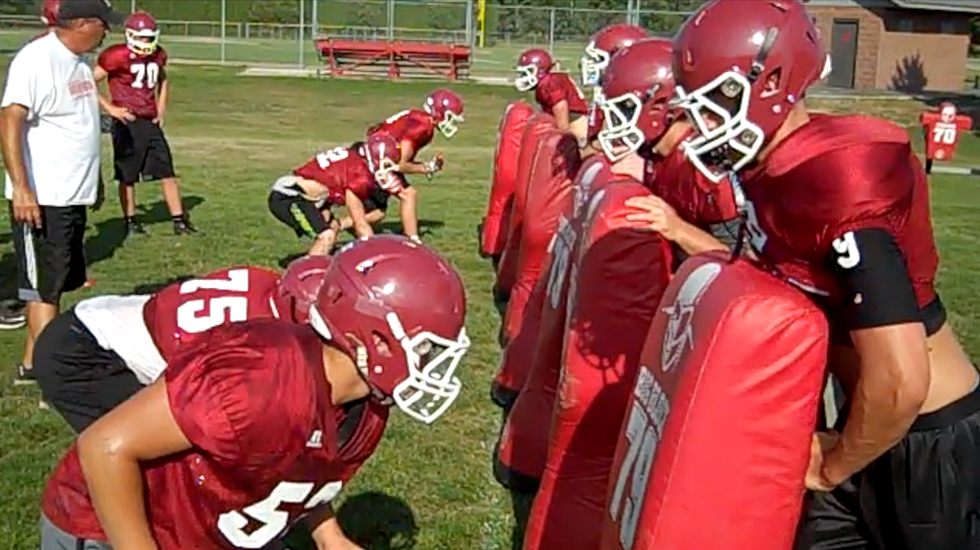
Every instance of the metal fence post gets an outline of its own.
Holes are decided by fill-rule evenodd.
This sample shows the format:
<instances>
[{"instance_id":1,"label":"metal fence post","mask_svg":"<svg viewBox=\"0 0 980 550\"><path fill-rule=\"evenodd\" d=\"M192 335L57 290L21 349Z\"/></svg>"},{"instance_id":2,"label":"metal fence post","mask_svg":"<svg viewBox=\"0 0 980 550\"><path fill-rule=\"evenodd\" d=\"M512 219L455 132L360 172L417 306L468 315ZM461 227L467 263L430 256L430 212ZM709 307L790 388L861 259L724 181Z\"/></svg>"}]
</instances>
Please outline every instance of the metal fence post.
<instances>
[{"instance_id":1,"label":"metal fence post","mask_svg":"<svg viewBox=\"0 0 980 550\"><path fill-rule=\"evenodd\" d=\"M556 23L556 9L551 7L550 14L549 43L549 53L553 54L554 50L555 31Z\"/></svg>"},{"instance_id":2,"label":"metal fence post","mask_svg":"<svg viewBox=\"0 0 980 550\"><path fill-rule=\"evenodd\" d=\"M465 8L466 10L465 20L467 45L471 47L475 47L474 22L474 0L467 0Z\"/></svg>"},{"instance_id":3,"label":"metal fence post","mask_svg":"<svg viewBox=\"0 0 980 550\"><path fill-rule=\"evenodd\" d=\"M394 23L395 0L388 0L387 7L387 38L389 41L394 39Z\"/></svg>"},{"instance_id":4,"label":"metal fence post","mask_svg":"<svg viewBox=\"0 0 980 550\"><path fill-rule=\"evenodd\" d=\"M319 0L312 0L311 17L311 38L315 39L319 36L318 23L318 6Z\"/></svg>"},{"instance_id":5,"label":"metal fence post","mask_svg":"<svg viewBox=\"0 0 980 550\"><path fill-rule=\"evenodd\" d=\"M137 5L136 7L137 0L131 0L131 3L130 12L134 12L133 13L137 11Z\"/></svg>"},{"instance_id":6,"label":"metal fence post","mask_svg":"<svg viewBox=\"0 0 980 550\"><path fill-rule=\"evenodd\" d=\"M298 61L299 66L302 67L305 65L304 53L305 39L305 6L306 0L299 0L299 13L298 46L299 50Z\"/></svg>"},{"instance_id":7,"label":"metal fence post","mask_svg":"<svg viewBox=\"0 0 980 550\"><path fill-rule=\"evenodd\" d=\"M226 61L226 28L225 30L226 22L226 0L221 0L221 33L220 52L221 58L220 60L223 65Z\"/></svg>"}]
</instances>

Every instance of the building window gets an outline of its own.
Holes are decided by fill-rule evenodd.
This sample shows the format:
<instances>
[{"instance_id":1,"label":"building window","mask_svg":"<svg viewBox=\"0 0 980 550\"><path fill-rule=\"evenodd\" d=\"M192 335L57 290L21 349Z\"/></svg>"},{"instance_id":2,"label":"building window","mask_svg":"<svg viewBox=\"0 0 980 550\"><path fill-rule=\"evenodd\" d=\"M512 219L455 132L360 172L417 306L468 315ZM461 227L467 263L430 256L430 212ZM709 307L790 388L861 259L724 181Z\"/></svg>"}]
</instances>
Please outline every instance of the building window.
<instances>
[{"instance_id":1,"label":"building window","mask_svg":"<svg viewBox=\"0 0 980 550\"><path fill-rule=\"evenodd\" d=\"M909 18L901 18L898 22L897 28L898 32L902 32L909 33L914 32L915 25L913 20Z\"/></svg>"},{"instance_id":2,"label":"building window","mask_svg":"<svg viewBox=\"0 0 980 550\"><path fill-rule=\"evenodd\" d=\"M956 21L951 19L943 19L940 24L940 32L943 34L954 34L957 32L957 28Z\"/></svg>"}]
</instances>

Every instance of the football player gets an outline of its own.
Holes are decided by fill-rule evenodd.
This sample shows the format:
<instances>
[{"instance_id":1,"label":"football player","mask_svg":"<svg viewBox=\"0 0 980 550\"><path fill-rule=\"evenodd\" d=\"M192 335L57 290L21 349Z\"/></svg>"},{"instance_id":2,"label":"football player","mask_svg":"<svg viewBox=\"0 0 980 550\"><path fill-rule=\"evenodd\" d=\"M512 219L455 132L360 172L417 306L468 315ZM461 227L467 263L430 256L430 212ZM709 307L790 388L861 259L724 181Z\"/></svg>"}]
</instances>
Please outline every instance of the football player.
<instances>
[{"instance_id":1,"label":"football player","mask_svg":"<svg viewBox=\"0 0 980 550\"><path fill-rule=\"evenodd\" d=\"M390 405L427 424L439 418L459 395L460 383L454 372L470 344L465 333L465 290L457 271L437 253L402 236L384 235L353 242L334 257L310 313L310 325L263 319L223 325L208 332L170 361L161 378L87 428L50 475L42 500L41 549L92 548L181 550L209 548L231 550L265 547L302 515L308 519L317 548L357 549L338 526L329 503L373 452L382 435Z\"/></svg>"},{"instance_id":2,"label":"football player","mask_svg":"<svg viewBox=\"0 0 980 550\"><path fill-rule=\"evenodd\" d=\"M641 27L627 24L615 24L603 28L592 36L580 60L583 85L587 86L592 88L592 99L589 105L587 143L582 152L584 157L602 151L596 142L598 133L602 128L604 124L603 112L600 106L602 99L602 92L600 80L602 74L608 66L612 57L619 51L649 36L648 32Z\"/></svg>"},{"instance_id":3,"label":"football player","mask_svg":"<svg viewBox=\"0 0 980 550\"><path fill-rule=\"evenodd\" d=\"M398 163L398 171L403 191L399 194L400 212L404 233L413 239L418 240L417 203L417 193L407 180L407 174L423 174L430 178L443 169L444 159L442 153L438 153L428 162L419 162L416 158L419 152L431 142L437 129L445 138L450 139L457 133L459 124L463 122L464 105L460 96L448 89L437 89L429 94L424 101L422 109L404 110L369 128L367 135L385 134L394 138L400 147L401 157ZM376 188L364 207L373 220L381 221L386 215L389 194L380 189ZM341 226L346 229L352 222L348 216L341 221Z\"/></svg>"},{"instance_id":4,"label":"football player","mask_svg":"<svg viewBox=\"0 0 980 550\"><path fill-rule=\"evenodd\" d=\"M805 93L829 72L826 50L810 17L799 0L742 1L719 0L707 4L689 19L675 39L674 65L678 102L699 133L686 144L688 159L707 177L718 182L730 171L737 172L744 195L745 225L749 243L763 265L808 292L823 305L838 343L829 366L842 380L847 400L836 431L816 434L806 484L811 493L798 535L797 548L967 548L980 546L977 513L980 508L980 446L980 393L977 370L958 342L934 284L938 262L931 221L927 179L905 130L886 120L862 116L833 116L808 112Z\"/></svg>"},{"instance_id":5,"label":"football player","mask_svg":"<svg viewBox=\"0 0 980 550\"><path fill-rule=\"evenodd\" d=\"M44 0L41 6L41 13L40 18L42 22L46 27L45 31L36 36L31 40L35 40L46 35L59 24L59 15L61 0Z\"/></svg>"},{"instance_id":6,"label":"football player","mask_svg":"<svg viewBox=\"0 0 980 550\"><path fill-rule=\"evenodd\" d=\"M673 49L669 39L649 38L635 43L619 51L611 60L603 75L602 83L604 127L597 135L598 142L611 162L618 163L637 153L646 161L636 173L630 173L656 194L628 199L626 205L639 210L627 216L628 220L656 231L677 245L685 255L707 250L727 248L723 241L733 242L738 230L731 230L731 221L738 218L728 184L713 186L685 160L681 142L693 132L685 121L677 119L669 104L674 95L674 81L671 67Z\"/></svg>"},{"instance_id":7,"label":"football player","mask_svg":"<svg viewBox=\"0 0 980 550\"><path fill-rule=\"evenodd\" d=\"M281 177L274 183L268 199L269 209L275 217L293 229L298 236L307 236L314 239L309 255L327 255L336 241L341 225L331 213L331 207L345 205L351 219L350 224L358 237L364 238L374 233L364 205L376 187L386 194L394 194L400 197L408 193L395 173L400 155L398 143L388 135L378 134L348 147L338 147L319 153L289 174ZM409 236L417 240L417 233Z\"/></svg>"},{"instance_id":8,"label":"football player","mask_svg":"<svg viewBox=\"0 0 980 550\"><path fill-rule=\"evenodd\" d=\"M580 148L586 146L588 134L588 116L589 109L584 96L579 88L567 73L557 72L555 62L547 51L540 49L528 49L518 59L516 68L517 76L514 83L517 90L523 92L534 90L536 100L543 111L555 117L558 128L572 132L578 141Z\"/></svg>"},{"instance_id":9,"label":"football player","mask_svg":"<svg viewBox=\"0 0 980 550\"><path fill-rule=\"evenodd\" d=\"M308 256L291 262L284 274L260 267L242 266L219 270L195 279L173 283L151 295L103 296L82 300L73 309L59 315L41 334L35 356L35 373L46 403L54 407L76 432L80 432L117 405L160 377L168 362L204 332L221 324L264 318L276 318L299 323L307 323L308 309L314 300L330 261L328 256Z\"/></svg>"},{"instance_id":10,"label":"football player","mask_svg":"<svg viewBox=\"0 0 980 550\"><path fill-rule=\"evenodd\" d=\"M196 232L184 210L178 180L175 174L170 148L163 131L163 126L169 99L169 80L166 73L167 53L158 43L160 32L153 17L144 11L130 14L125 23L126 43L110 46L100 54L94 72L97 83L107 79L111 99L100 94L100 103L104 111L113 118L112 134L115 176L119 184L119 197L125 219L127 234L142 234L146 231L136 217L135 183L141 181L160 180L165 201L173 222L174 234L181 235Z\"/></svg>"}]
</instances>

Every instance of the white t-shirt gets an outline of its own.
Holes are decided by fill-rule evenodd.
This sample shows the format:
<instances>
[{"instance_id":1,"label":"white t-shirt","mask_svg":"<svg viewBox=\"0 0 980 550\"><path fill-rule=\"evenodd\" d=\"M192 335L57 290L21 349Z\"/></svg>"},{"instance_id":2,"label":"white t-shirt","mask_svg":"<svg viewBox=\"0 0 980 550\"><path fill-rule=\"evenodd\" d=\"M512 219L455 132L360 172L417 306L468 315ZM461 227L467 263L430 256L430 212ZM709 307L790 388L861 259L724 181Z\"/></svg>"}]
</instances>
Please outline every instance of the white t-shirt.
<instances>
[{"instance_id":1,"label":"white t-shirt","mask_svg":"<svg viewBox=\"0 0 980 550\"><path fill-rule=\"evenodd\" d=\"M75 307L75 315L86 326L102 348L115 352L123 361L141 383L145 385L154 382L164 371L166 364L155 344L145 324L143 316L143 308L152 296L148 295L115 296L110 295L91 298L79 302Z\"/></svg>"},{"instance_id":2,"label":"white t-shirt","mask_svg":"<svg viewBox=\"0 0 980 550\"><path fill-rule=\"evenodd\" d=\"M92 205L96 200L100 166L100 117L97 87L90 67L83 58L69 51L53 32L24 46L10 64L1 107L17 104L27 107L28 113L24 154L29 184L34 190L39 204L46 206ZM12 197L12 183L7 172L5 191L7 200Z\"/></svg>"}]
</instances>

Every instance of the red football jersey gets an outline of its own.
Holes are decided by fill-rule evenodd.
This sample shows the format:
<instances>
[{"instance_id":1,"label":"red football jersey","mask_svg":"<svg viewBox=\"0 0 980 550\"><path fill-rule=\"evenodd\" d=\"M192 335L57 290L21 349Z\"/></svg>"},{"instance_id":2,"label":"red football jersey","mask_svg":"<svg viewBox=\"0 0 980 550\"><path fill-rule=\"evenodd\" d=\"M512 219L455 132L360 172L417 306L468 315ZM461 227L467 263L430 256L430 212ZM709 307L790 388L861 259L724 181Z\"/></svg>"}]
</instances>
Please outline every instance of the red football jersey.
<instances>
[{"instance_id":1,"label":"red football jersey","mask_svg":"<svg viewBox=\"0 0 980 550\"><path fill-rule=\"evenodd\" d=\"M410 141L413 146L413 157L401 160L408 161L414 161L416 154L431 142L434 136L435 126L431 116L422 110L413 109L402 111L393 115L381 123L370 127L368 131L368 136L380 132L390 135L400 144L404 141Z\"/></svg>"},{"instance_id":2,"label":"red football jersey","mask_svg":"<svg viewBox=\"0 0 980 550\"><path fill-rule=\"evenodd\" d=\"M359 154L355 147L337 147L330 150L319 153L302 166L293 171L294 175L317 182L326 187L328 191L326 203L336 206L345 204L346 191L350 190L362 200L366 200L376 182L365 158Z\"/></svg>"},{"instance_id":3,"label":"red football jersey","mask_svg":"<svg viewBox=\"0 0 980 550\"><path fill-rule=\"evenodd\" d=\"M285 530L301 513L333 499L379 443L387 420L387 408L367 402L347 414L331 402L331 387L325 375L320 337L307 326L273 320L259 320L219 327L170 363L164 377L172 415L193 447L188 451L143 465L147 514L153 534L161 550L262 548ZM81 539L106 540L92 505L74 444L49 478L42 502L43 513L59 528ZM348 437L340 436L350 428L345 422L356 424Z\"/></svg>"},{"instance_id":4,"label":"red football jersey","mask_svg":"<svg viewBox=\"0 0 980 550\"><path fill-rule=\"evenodd\" d=\"M215 271L197 279L174 283L155 293L144 306L143 315L146 326L163 359L169 362L180 349L186 346L203 332L222 324L261 318L277 317L271 297L282 276L274 271L258 267L244 266Z\"/></svg>"},{"instance_id":5,"label":"red football jersey","mask_svg":"<svg viewBox=\"0 0 980 550\"><path fill-rule=\"evenodd\" d=\"M913 152L905 130L885 120L858 116L811 115L811 121L778 145L760 167L743 175L743 186L746 197L746 223L751 245L762 261L791 282L811 293L831 297L833 304L843 299L828 261L836 241L845 237L847 232L865 228L883 228L893 236L904 257L920 309L936 300L934 280L938 263L931 222L927 177Z\"/></svg>"},{"instance_id":6,"label":"red football jersey","mask_svg":"<svg viewBox=\"0 0 980 550\"><path fill-rule=\"evenodd\" d=\"M569 112L586 116L590 110L583 94L574 81L566 73L549 73L540 80L535 92L537 101L544 112L554 115L553 109L555 105L564 100L568 103Z\"/></svg>"},{"instance_id":7,"label":"red football jersey","mask_svg":"<svg viewBox=\"0 0 980 550\"><path fill-rule=\"evenodd\" d=\"M156 96L157 87L164 77L164 69L168 59L166 51L159 46L154 53L146 56L140 56L129 50L127 44L117 44L105 49L100 55L96 64L107 72L109 89L113 104L126 108L136 117L153 119L158 115Z\"/></svg>"},{"instance_id":8,"label":"red football jersey","mask_svg":"<svg viewBox=\"0 0 980 550\"><path fill-rule=\"evenodd\" d=\"M952 121L943 121L941 112L926 112L921 115L920 122L925 129L926 158L933 160L952 160L957 148L959 138L961 133L972 129L972 120L968 115L956 114Z\"/></svg>"}]
</instances>

